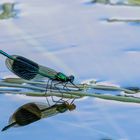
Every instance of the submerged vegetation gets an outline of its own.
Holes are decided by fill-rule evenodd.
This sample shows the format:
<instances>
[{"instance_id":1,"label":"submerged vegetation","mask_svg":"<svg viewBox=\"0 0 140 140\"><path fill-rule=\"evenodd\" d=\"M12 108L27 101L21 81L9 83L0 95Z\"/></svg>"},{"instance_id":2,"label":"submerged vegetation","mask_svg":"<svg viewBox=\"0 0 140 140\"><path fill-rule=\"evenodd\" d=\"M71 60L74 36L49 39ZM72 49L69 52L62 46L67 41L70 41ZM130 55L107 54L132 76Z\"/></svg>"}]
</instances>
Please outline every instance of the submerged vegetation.
<instances>
[{"instance_id":1,"label":"submerged vegetation","mask_svg":"<svg viewBox=\"0 0 140 140\"><path fill-rule=\"evenodd\" d=\"M91 3L99 3L103 4L116 5L122 5L135 6L140 6L140 0L124 0L120 1L118 0L92 0Z\"/></svg>"},{"instance_id":2,"label":"submerged vegetation","mask_svg":"<svg viewBox=\"0 0 140 140\"><path fill-rule=\"evenodd\" d=\"M92 0L91 3L93 4L97 3L106 5L115 6L138 6L139 8L140 4L140 0L121 0L123 1L115 0ZM103 19L109 23L116 22L134 23L139 24L140 23L140 19L133 19L129 18L131 19L123 18L125 19L115 18L105 18Z\"/></svg>"},{"instance_id":3,"label":"submerged vegetation","mask_svg":"<svg viewBox=\"0 0 140 140\"><path fill-rule=\"evenodd\" d=\"M14 6L16 4L12 3L5 3L1 5L2 11L2 13L0 15L0 19L8 19L16 16L16 11L15 13Z\"/></svg>"}]
</instances>

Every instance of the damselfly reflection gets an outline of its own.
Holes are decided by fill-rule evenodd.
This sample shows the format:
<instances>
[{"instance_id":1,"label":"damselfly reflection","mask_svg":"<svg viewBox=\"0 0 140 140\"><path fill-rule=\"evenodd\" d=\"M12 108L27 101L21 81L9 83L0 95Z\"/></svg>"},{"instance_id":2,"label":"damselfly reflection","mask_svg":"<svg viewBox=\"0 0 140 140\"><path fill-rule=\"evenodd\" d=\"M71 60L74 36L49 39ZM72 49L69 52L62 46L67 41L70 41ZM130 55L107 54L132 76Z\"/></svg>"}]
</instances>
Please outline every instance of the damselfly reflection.
<instances>
[{"instance_id":1,"label":"damselfly reflection","mask_svg":"<svg viewBox=\"0 0 140 140\"><path fill-rule=\"evenodd\" d=\"M2 131L4 131L12 127L23 126L28 125L39 120L43 118L47 118L58 114L61 113L63 113L67 111L71 111L75 109L76 107L76 105L74 104L69 104L68 102L64 102L60 104L55 104L51 106L47 106L46 104L33 102L34 103L28 103L22 106L16 110L10 118L9 120L9 124L2 129Z\"/></svg>"}]
</instances>

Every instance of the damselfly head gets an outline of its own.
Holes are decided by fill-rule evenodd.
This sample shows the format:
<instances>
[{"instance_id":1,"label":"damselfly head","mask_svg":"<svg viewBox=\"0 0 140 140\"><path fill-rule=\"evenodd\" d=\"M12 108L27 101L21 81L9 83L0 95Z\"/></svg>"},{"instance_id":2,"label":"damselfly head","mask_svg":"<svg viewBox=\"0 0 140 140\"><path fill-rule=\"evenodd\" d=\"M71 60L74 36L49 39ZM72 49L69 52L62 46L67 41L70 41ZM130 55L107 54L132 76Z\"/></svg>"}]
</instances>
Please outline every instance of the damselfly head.
<instances>
[{"instance_id":1,"label":"damselfly head","mask_svg":"<svg viewBox=\"0 0 140 140\"><path fill-rule=\"evenodd\" d=\"M72 75L71 74L68 78L71 83L73 83L74 79L74 76Z\"/></svg>"},{"instance_id":2,"label":"damselfly head","mask_svg":"<svg viewBox=\"0 0 140 140\"><path fill-rule=\"evenodd\" d=\"M66 103L66 107L67 107L69 111L72 111L76 109L76 105L72 103L73 104Z\"/></svg>"}]
</instances>

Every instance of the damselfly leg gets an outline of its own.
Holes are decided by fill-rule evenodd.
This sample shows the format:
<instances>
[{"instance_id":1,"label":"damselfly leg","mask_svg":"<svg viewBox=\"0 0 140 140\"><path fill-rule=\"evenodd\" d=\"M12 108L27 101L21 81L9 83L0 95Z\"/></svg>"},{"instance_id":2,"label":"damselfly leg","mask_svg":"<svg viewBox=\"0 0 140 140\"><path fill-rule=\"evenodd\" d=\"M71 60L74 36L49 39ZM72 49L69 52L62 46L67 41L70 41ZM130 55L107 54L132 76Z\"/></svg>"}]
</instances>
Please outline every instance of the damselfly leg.
<instances>
[{"instance_id":1,"label":"damselfly leg","mask_svg":"<svg viewBox=\"0 0 140 140\"><path fill-rule=\"evenodd\" d=\"M57 103L61 103L65 101L63 99L64 97L63 96L64 92L62 91L61 90L59 87L56 86L63 83L61 81L54 84L53 82L55 82L53 79L51 82L50 90L51 92L54 87L54 89L59 91L60 94L61 92L61 98L59 100L55 100L53 96L51 96L53 102L57 104Z\"/></svg>"},{"instance_id":2,"label":"damselfly leg","mask_svg":"<svg viewBox=\"0 0 140 140\"><path fill-rule=\"evenodd\" d=\"M48 79L46 87L45 96L48 106L51 106L49 101L48 98L47 93L49 85L50 79Z\"/></svg>"},{"instance_id":3,"label":"damselfly leg","mask_svg":"<svg viewBox=\"0 0 140 140\"><path fill-rule=\"evenodd\" d=\"M57 100L56 101L52 95L50 96L53 103L54 102L56 104L60 103L64 102L64 100L61 102L61 101L63 98L63 93L60 89L60 87L59 89L56 85L61 83L61 82L54 84L54 80L48 79L46 86L46 88L45 95L48 106L50 106L50 104L47 94L49 88L49 92L54 92L56 90L60 93L62 94L61 99Z\"/></svg>"},{"instance_id":4,"label":"damselfly leg","mask_svg":"<svg viewBox=\"0 0 140 140\"><path fill-rule=\"evenodd\" d=\"M66 86L68 83L69 82L57 82L59 83L55 83L53 86L54 88L58 90L61 94L61 98L60 99L56 101L56 99L55 101L52 95L52 101L56 103L56 104L66 102L68 103L72 98L72 102L71 100L70 104L73 103L76 98L73 98L72 94L70 92L73 91ZM64 93L67 93L65 92L69 92L70 95L71 95L70 99L66 100L64 98ZM58 87L58 85L63 86L61 89ZM52 82L53 84L53 81ZM51 85L52 87L52 84ZM51 87L51 89L52 89L52 88Z\"/></svg>"}]
</instances>

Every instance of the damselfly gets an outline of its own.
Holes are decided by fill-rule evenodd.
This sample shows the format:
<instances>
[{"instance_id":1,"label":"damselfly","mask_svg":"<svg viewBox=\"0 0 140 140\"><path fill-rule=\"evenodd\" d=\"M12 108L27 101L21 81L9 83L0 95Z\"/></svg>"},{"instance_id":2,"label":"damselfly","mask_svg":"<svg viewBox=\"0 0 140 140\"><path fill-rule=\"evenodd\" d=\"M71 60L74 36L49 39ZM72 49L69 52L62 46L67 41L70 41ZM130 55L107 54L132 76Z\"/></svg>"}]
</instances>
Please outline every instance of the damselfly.
<instances>
[{"instance_id":1,"label":"damselfly","mask_svg":"<svg viewBox=\"0 0 140 140\"><path fill-rule=\"evenodd\" d=\"M56 104L49 107L45 104L41 103L37 103L33 102L34 103L28 103L22 106L16 110L10 118L9 121L9 125L6 126L1 130L4 131L12 127L23 126L28 125L39 120L43 118L47 118L58 114L61 113L63 113L69 110L70 111L74 110L76 107L76 105L74 104L69 104L68 102L64 102L60 104Z\"/></svg>"},{"instance_id":2,"label":"damselfly","mask_svg":"<svg viewBox=\"0 0 140 140\"><path fill-rule=\"evenodd\" d=\"M10 55L6 53L1 50L0 49L0 53L7 57L6 62L6 64L9 69L10 70L18 76L24 79L29 80L36 79L40 79L39 75L40 76L47 77L47 78L58 81L65 82L69 82L73 84L74 78L74 76L73 75L69 76L67 76L64 74L60 72L56 72L56 71L47 67L46 67L39 65L36 63L24 57L16 55Z\"/></svg>"},{"instance_id":3,"label":"damselfly","mask_svg":"<svg viewBox=\"0 0 140 140\"><path fill-rule=\"evenodd\" d=\"M70 83L76 88L79 90L79 88L73 83L74 81L74 77L73 75L67 76L61 72L58 72L54 70L47 67L42 66L24 57L16 55L10 55L1 50L0 49L0 53L7 57L6 61L6 65L10 71L11 71L18 76L26 80L39 80L45 77L49 79L47 83L46 90L48 89L49 83L51 81L50 85L50 89L54 88L58 90L62 93L62 97L63 95L63 92L56 86L60 84L63 86L63 90L71 90L67 88L67 84ZM56 82L52 88L52 85L54 81ZM55 102L55 101L52 96L53 101ZM60 99L61 101L63 97Z\"/></svg>"}]
</instances>

